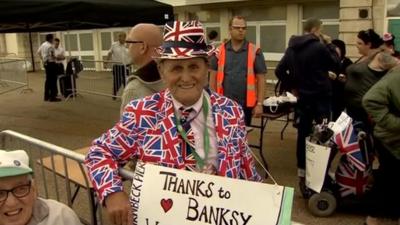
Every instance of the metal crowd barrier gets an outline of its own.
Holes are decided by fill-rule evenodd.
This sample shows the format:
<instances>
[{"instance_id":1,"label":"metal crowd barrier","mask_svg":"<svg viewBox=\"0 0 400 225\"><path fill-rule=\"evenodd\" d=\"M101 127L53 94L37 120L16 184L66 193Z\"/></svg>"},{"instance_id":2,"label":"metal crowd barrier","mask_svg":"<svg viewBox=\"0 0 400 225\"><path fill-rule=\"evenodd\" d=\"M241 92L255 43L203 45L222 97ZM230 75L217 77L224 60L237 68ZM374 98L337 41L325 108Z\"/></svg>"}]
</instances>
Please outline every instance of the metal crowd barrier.
<instances>
[{"instance_id":1,"label":"metal crowd barrier","mask_svg":"<svg viewBox=\"0 0 400 225\"><path fill-rule=\"evenodd\" d=\"M23 88L21 92L33 91L29 86L29 81L27 73L28 63L25 59L18 58L0 57L0 94L2 94Z\"/></svg>"},{"instance_id":2,"label":"metal crowd barrier","mask_svg":"<svg viewBox=\"0 0 400 225\"><path fill-rule=\"evenodd\" d=\"M78 73L78 77L76 81L76 89L77 93L85 93L109 97L113 99L120 98L123 90L126 84L126 79L129 74L131 70L130 65L124 65L120 63L111 61L87 60L81 60L84 70Z\"/></svg>"},{"instance_id":3,"label":"metal crowd barrier","mask_svg":"<svg viewBox=\"0 0 400 225\"><path fill-rule=\"evenodd\" d=\"M102 213L102 207L100 207L94 191L87 176L83 165L84 159L84 155L79 153L38 139L10 130L5 130L0 132L0 149L7 150L15 150L19 149L26 150L30 157L31 166L34 170L34 175L35 181L38 191L40 197L54 199L66 204L75 210L83 223L96 225L99 224L104 224ZM128 181L133 180L133 172L121 168L120 172L121 176Z\"/></svg>"}]
</instances>

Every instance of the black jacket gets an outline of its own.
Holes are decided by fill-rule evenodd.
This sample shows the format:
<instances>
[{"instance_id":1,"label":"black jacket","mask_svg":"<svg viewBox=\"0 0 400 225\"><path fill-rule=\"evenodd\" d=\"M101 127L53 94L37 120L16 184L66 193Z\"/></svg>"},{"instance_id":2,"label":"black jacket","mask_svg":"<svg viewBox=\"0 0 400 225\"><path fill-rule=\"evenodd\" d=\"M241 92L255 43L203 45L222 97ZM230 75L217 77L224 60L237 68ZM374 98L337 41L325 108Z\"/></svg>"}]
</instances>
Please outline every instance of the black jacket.
<instances>
[{"instance_id":1,"label":"black jacket","mask_svg":"<svg viewBox=\"0 0 400 225\"><path fill-rule=\"evenodd\" d=\"M278 65L275 72L276 76L280 79L288 75L292 78L294 88L298 90L300 96L309 97L318 95L321 96L332 96L332 90L331 81L329 80L328 71L338 71L340 66L340 62L337 54L335 50L335 46L331 44L326 45L320 42L320 39L316 36L312 34L307 34L300 36L292 36L289 42L289 46L286 51L284 56Z\"/></svg>"}]
</instances>

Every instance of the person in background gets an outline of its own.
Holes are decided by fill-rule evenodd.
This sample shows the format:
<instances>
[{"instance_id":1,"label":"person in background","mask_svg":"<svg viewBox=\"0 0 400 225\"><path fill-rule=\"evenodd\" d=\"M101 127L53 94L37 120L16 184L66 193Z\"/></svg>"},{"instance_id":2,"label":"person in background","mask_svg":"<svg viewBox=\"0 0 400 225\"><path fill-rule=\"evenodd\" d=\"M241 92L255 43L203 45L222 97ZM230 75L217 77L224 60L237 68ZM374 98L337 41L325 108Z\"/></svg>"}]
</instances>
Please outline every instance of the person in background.
<instances>
[{"instance_id":1,"label":"person in background","mask_svg":"<svg viewBox=\"0 0 400 225\"><path fill-rule=\"evenodd\" d=\"M262 104L264 97L265 74L267 70L262 50L250 42L246 40L246 33L247 25L244 17L238 16L234 16L229 22L229 31L231 39L218 47L218 53L211 57L210 68L210 88L218 93L223 95L239 103L243 108L245 115L245 121L247 126L251 126L251 120L253 115L257 117L261 116L263 111Z\"/></svg>"},{"instance_id":2,"label":"person in background","mask_svg":"<svg viewBox=\"0 0 400 225\"><path fill-rule=\"evenodd\" d=\"M53 46L54 38L53 34L47 34L46 37L46 41L41 45L37 51L37 53L43 63L45 70L46 76L44 90L44 101L57 102L61 101L61 99L57 98L57 70L56 63L55 50Z\"/></svg>"},{"instance_id":3,"label":"person in background","mask_svg":"<svg viewBox=\"0 0 400 225\"><path fill-rule=\"evenodd\" d=\"M0 225L80 225L81 223L78 217L73 210L63 204L53 200L40 198L38 195L35 180L33 177L33 170L29 166L29 158L26 152L22 150L18 150L10 151L0 150Z\"/></svg>"},{"instance_id":4,"label":"person in background","mask_svg":"<svg viewBox=\"0 0 400 225\"><path fill-rule=\"evenodd\" d=\"M365 110L362 106L362 99L366 92L387 73L387 70L381 66L381 58L383 50L384 49L380 49L366 59L361 62L350 65L347 70L347 78L345 83L344 92L344 99L346 111L348 115L352 118L354 122L361 122L362 124L361 128L369 134L372 134L372 125L368 115Z\"/></svg>"},{"instance_id":5,"label":"person in background","mask_svg":"<svg viewBox=\"0 0 400 225\"><path fill-rule=\"evenodd\" d=\"M125 87L126 82L126 78L129 74L129 70L131 62L131 59L128 52L128 49L125 42L126 38L126 33L119 33L118 37L118 41L112 44L107 56L107 60L111 60L113 64L112 70L113 76L113 99L115 100L118 92L121 87Z\"/></svg>"},{"instance_id":6,"label":"person in background","mask_svg":"<svg viewBox=\"0 0 400 225\"><path fill-rule=\"evenodd\" d=\"M207 38L208 36L208 41L209 45L216 47L218 47L221 43L217 40L219 39L218 36L218 32L214 30L212 30L208 33Z\"/></svg>"},{"instance_id":7,"label":"person in background","mask_svg":"<svg viewBox=\"0 0 400 225\"><path fill-rule=\"evenodd\" d=\"M65 56L65 52L64 48L60 46L60 40L59 38L55 38L54 41L54 49L56 61L57 67L58 75L60 74L64 74L64 68L66 63L65 61L66 57Z\"/></svg>"},{"instance_id":8,"label":"person in background","mask_svg":"<svg viewBox=\"0 0 400 225\"><path fill-rule=\"evenodd\" d=\"M306 149L306 139L312 132L313 121L320 123L325 119L330 120L332 97L331 79L329 75L329 71L337 71L339 67L339 58L336 52L335 46L331 44L330 37L322 34L322 21L316 18L308 18L304 25L305 34L298 36L292 36L289 41L289 45L282 59L279 63L275 71L276 76L281 80L288 76L293 77L293 88L297 94L296 115L298 118L298 123L297 150L296 150L299 184L300 189L304 197L308 197L308 192L305 183Z\"/></svg>"},{"instance_id":9,"label":"person in background","mask_svg":"<svg viewBox=\"0 0 400 225\"><path fill-rule=\"evenodd\" d=\"M374 124L375 147L379 161L379 167L374 176L374 184L367 197L367 208L368 216L365 223L367 225L379 225L384 223L380 223L378 218L389 217L397 219L400 225L400 145L400 90L399 86L400 82L400 61L391 56L390 53L385 52L380 54L380 64L383 69L389 71L384 77L373 86L369 90L364 96L362 102L366 111L371 118Z\"/></svg>"},{"instance_id":10,"label":"person in background","mask_svg":"<svg viewBox=\"0 0 400 225\"><path fill-rule=\"evenodd\" d=\"M158 66L161 77L167 88L150 96L132 101L126 106L120 121L113 127L93 142L85 161L89 177L101 201L105 206L113 224L120 225L131 224L131 208L127 194L123 190L122 181L118 171L125 163L135 158L147 163L151 163L162 166L227 177L256 181L262 181L256 170L254 161L248 144L243 110L237 103L210 90L205 88L207 82L208 60L213 48L205 43L204 29L200 21L171 21L164 25L164 40L158 60ZM182 26L189 32L180 32Z\"/></svg>"},{"instance_id":11,"label":"person in background","mask_svg":"<svg viewBox=\"0 0 400 225\"><path fill-rule=\"evenodd\" d=\"M363 61L368 59L371 55L375 55L374 54L383 43L383 41L381 37L372 29L367 29L369 30L362 30L358 33L356 41L356 46L361 57L357 60L356 59L355 63L363 62Z\"/></svg>"},{"instance_id":12,"label":"person in background","mask_svg":"<svg viewBox=\"0 0 400 225\"><path fill-rule=\"evenodd\" d=\"M56 61L56 72L57 76L60 76L65 74L65 70L64 69L66 65L65 58L65 50L60 45L60 39L56 38L54 40L54 50Z\"/></svg>"},{"instance_id":13,"label":"person in background","mask_svg":"<svg viewBox=\"0 0 400 225\"><path fill-rule=\"evenodd\" d=\"M398 59L400 59L400 52L396 50L395 43L395 36L391 33L385 33L383 36L384 45L384 49L390 53L391 54Z\"/></svg>"},{"instance_id":14,"label":"person in background","mask_svg":"<svg viewBox=\"0 0 400 225\"><path fill-rule=\"evenodd\" d=\"M344 96L344 88L346 80L347 74L346 76L346 71L347 67L351 65L353 62L347 57L346 56L346 47L345 43L341 40L337 39L333 40L332 39L332 44L336 46L336 48L338 55L340 59L340 67L338 71L335 71L336 75L332 82L332 120L335 121L340 116L341 112L345 109Z\"/></svg>"},{"instance_id":15,"label":"person in background","mask_svg":"<svg viewBox=\"0 0 400 225\"><path fill-rule=\"evenodd\" d=\"M144 23L135 25L130 31L126 41L133 64L136 70L133 74L128 77L126 86L123 92L122 97L121 110L120 108L121 115L126 105L132 100L141 98L150 95L163 89L165 86L162 81L158 71L157 64L153 58L157 55L156 47L160 47L163 41L162 33L159 27L153 24L142 24Z\"/></svg>"}]
</instances>

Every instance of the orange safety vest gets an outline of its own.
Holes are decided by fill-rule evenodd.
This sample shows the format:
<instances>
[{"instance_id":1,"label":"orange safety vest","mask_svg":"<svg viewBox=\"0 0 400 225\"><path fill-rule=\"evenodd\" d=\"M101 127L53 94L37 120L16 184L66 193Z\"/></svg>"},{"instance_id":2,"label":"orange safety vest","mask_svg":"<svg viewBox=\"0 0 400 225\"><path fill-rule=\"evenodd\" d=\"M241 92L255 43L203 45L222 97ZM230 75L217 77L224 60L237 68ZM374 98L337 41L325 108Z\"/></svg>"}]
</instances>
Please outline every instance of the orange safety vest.
<instances>
[{"instance_id":1,"label":"orange safety vest","mask_svg":"<svg viewBox=\"0 0 400 225\"><path fill-rule=\"evenodd\" d=\"M254 64L256 56L257 49L255 45L249 42L248 45L247 69L247 82L246 105L248 107L254 107L257 102L256 77L254 71ZM225 44L223 44L219 47L218 64L218 68L216 76L217 89L216 92L222 95L224 94L223 85L224 75L224 71L226 56L226 51Z\"/></svg>"}]
</instances>

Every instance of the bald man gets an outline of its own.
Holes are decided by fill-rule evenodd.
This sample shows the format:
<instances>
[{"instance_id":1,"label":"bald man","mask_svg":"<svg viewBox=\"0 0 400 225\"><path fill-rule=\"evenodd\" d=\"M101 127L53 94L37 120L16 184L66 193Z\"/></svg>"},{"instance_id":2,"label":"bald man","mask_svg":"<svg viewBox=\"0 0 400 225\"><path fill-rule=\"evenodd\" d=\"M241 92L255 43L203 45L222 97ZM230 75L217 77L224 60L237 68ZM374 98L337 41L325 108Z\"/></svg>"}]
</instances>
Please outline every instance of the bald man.
<instances>
[{"instance_id":1,"label":"bald man","mask_svg":"<svg viewBox=\"0 0 400 225\"><path fill-rule=\"evenodd\" d=\"M158 72L157 65L153 58L157 53L156 48L162 45L163 39L161 28L153 24L146 24L142 23L135 26L130 30L126 43L127 43L132 62L137 70L128 78L127 85L122 95L121 114L122 114L124 107L132 100L142 98L164 89L163 83Z\"/></svg>"}]
</instances>

